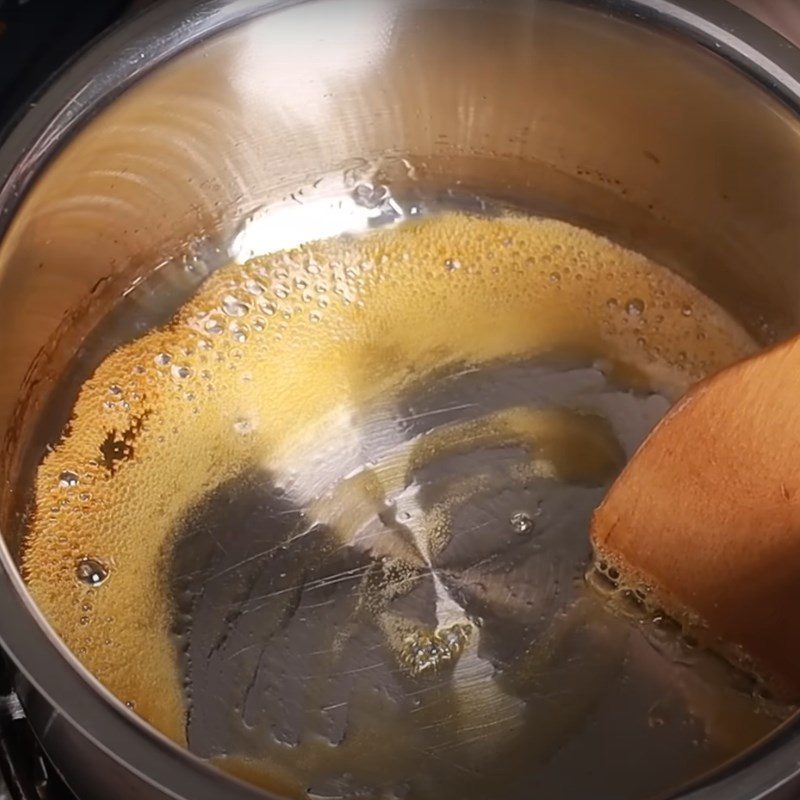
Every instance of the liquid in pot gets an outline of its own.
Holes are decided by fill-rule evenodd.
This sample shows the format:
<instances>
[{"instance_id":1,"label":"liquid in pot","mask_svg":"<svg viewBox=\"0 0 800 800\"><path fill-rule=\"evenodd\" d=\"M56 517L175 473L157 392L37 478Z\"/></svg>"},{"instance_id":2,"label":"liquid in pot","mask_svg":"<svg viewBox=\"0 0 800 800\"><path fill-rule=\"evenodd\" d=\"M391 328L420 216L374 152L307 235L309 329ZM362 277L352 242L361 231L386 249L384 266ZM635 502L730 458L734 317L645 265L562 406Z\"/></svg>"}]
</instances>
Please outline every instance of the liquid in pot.
<instances>
[{"instance_id":1,"label":"liquid in pot","mask_svg":"<svg viewBox=\"0 0 800 800\"><path fill-rule=\"evenodd\" d=\"M210 276L166 324L113 351L83 384L67 428L37 470L33 511L23 553L24 579L54 627L88 668L123 701L161 731L232 772L292 796L322 798L639 798L671 788L721 763L763 736L789 712L754 695L750 681L683 639L668 621L636 612L587 586L589 516L628 458L675 398L695 381L756 350L753 340L721 307L660 265L566 222L507 213L480 216L449 211L357 236L339 236L223 268Z\"/></svg>"}]
</instances>

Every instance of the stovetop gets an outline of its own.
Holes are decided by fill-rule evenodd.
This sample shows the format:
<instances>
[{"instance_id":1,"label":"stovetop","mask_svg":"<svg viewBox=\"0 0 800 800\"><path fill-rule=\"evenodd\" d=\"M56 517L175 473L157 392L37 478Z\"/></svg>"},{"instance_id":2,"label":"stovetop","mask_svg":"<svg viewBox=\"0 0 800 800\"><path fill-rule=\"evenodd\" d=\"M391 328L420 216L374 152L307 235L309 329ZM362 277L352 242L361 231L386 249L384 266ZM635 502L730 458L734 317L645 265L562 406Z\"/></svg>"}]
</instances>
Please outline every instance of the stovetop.
<instances>
[{"instance_id":1,"label":"stovetop","mask_svg":"<svg viewBox=\"0 0 800 800\"><path fill-rule=\"evenodd\" d=\"M40 88L94 38L121 18L159 0L0 0L0 135L25 109ZM0 800L78 800L65 786L40 749L25 719L24 713L12 689L11 669L0 654ZM800 0L732 0L776 29L800 46Z\"/></svg>"},{"instance_id":2,"label":"stovetop","mask_svg":"<svg viewBox=\"0 0 800 800\"><path fill-rule=\"evenodd\" d=\"M4 657L0 656L0 800L77 800L60 779L41 751L26 720L18 699L11 687L13 676L12 669Z\"/></svg>"}]
</instances>

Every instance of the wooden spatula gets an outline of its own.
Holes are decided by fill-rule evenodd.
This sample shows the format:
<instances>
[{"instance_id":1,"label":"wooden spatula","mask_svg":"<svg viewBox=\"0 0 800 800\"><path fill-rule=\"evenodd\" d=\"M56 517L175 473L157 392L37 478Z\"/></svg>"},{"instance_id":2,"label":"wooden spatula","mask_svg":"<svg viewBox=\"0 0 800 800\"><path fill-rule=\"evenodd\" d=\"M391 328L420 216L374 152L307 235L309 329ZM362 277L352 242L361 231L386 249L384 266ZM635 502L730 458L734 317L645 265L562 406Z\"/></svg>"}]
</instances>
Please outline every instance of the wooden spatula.
<instances>
[{"instance_id":1,"label":"wooden spatula","mask_svg":"<svg viewBox=\"0 0 800 800\"><path fill-rule=\"evenodd\" d=\"M800 632L796 628L800 607L800 341L800 337L731 367L696 386L652 432L594 514L591 536L597 555L618 570L626 582L648 586L663 609L680 619L695 619L708 629L711 640L729 653L739 649L751 657L756 668L782 684L783 689L800 696Z\"/></svg>"}]
</instances>

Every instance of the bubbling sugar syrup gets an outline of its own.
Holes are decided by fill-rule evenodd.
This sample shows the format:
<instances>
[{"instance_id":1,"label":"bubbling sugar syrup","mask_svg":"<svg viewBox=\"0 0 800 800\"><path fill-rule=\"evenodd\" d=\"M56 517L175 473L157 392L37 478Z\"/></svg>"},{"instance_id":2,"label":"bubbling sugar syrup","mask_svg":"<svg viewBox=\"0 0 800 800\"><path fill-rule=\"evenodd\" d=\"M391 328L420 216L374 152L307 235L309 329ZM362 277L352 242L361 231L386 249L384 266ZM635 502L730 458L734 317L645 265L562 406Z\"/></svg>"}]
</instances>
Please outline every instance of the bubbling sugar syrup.
<instances>
[{"instance_id":1,"label":"bubbling sugar syrup","mask_svg":"<svg viewBox=\"0 0 800 800\"><path fill-rule=\"evenodd\" d=\"M40 462L23 553L23 572L31 592L67 644L114 693L154 726L225 769L294 797L401 798L643 797L678 785L730 758L776 726L787 712L755 698L737 673L684 641L663 620L615 611L586 581L589 515L625 462L674 399L696 380L753 351L754 344L740 326L711 300L658 264L566 222L520 214L462 194L398 196L356 165L346 192L301 197L249 219L230 249L230 265L212 270L213 255L168 264L133 290L65 378L74 399L59 410L68 426Z\"/></svg>"}]
</instances>

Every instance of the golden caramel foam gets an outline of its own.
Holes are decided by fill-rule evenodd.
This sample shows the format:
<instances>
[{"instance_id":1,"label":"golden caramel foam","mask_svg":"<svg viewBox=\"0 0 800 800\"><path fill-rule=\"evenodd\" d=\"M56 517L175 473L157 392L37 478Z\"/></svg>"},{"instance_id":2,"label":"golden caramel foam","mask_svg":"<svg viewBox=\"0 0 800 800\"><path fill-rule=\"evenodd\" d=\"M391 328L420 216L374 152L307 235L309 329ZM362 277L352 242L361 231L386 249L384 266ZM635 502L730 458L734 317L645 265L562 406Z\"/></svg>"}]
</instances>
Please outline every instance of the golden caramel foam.
<instances>
[{"instance_id":1,"label":"golden caramel foam","mask_svg":"<svg viewBox=\"0 0 800 800\"><path fill-rule=\"evenodd\" d=\"M513 216L491 219L451 214L358 237L341 237L225 268L214 274L166 326L112 352L81 389L67 434L41 464L36 478L35 511L23 554L23 574L36 601L65 642L108 688L154 726L178 742L185 740L185 701L171 629L171 605L163 563L181 517L208 491L257 464L275 471L301 469L303 457L325 438L326 419L417 382L449 365L538 356L555 350L584 353L625 366L644 383L678 394L696 380L755 350L753 342L734 320L685 281L656 263L586 231L559 221ZM90 556L109 566L108 579L91 588L76 578L76 564Z\"/></svg>"}]
</instances>

